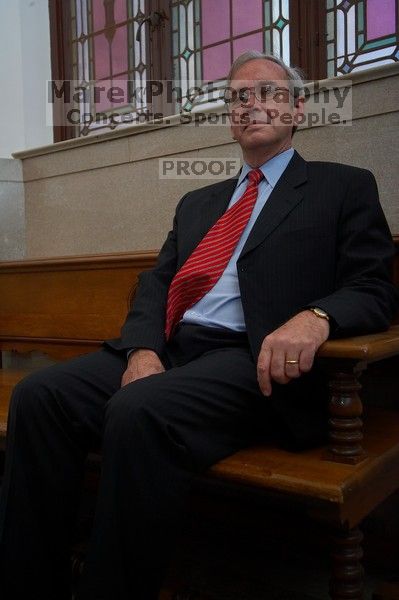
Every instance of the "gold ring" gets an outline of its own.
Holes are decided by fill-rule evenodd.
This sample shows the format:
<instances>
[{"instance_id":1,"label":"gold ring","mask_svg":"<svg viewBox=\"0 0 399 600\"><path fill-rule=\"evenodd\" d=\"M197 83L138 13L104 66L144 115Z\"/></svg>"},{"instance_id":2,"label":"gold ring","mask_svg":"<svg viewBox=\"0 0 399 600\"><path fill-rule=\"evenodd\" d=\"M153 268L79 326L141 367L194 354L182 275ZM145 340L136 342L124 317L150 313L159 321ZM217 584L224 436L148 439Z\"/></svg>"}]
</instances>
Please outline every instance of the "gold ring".
<instances>
[{"instance_id":1,"label":"gold ring","mask_svg":"<svg viewBox=\"0 0 399 600\"><path fill-rule=\"evenodd\" d=\"M299 362L299 360L286 360L285 363L288 364L298 364Z\"/></svg>"}]
</instances>

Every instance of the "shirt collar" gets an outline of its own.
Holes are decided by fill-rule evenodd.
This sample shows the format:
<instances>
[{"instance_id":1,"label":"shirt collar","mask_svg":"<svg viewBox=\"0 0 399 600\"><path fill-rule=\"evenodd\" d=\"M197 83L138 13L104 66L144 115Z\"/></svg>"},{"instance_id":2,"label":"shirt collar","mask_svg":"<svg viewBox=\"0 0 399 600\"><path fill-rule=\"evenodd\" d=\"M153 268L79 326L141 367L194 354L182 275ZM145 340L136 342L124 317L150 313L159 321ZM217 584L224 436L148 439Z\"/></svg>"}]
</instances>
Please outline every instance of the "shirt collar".
<instances>
[{"instance_id":1,"label":"shirt collar","mask_svg":"<svg viewBox=\"0 0 399 600\"><path fill-rule=\"evenodd\" d=\"M267 161L259 167L268 183L274 188L278 181L291 159L294 153L294 149L292 147L278 154ZM247 175L253 168L244 162L238 180L237 187L241 184Z\"/></svg>"}]
</instances>

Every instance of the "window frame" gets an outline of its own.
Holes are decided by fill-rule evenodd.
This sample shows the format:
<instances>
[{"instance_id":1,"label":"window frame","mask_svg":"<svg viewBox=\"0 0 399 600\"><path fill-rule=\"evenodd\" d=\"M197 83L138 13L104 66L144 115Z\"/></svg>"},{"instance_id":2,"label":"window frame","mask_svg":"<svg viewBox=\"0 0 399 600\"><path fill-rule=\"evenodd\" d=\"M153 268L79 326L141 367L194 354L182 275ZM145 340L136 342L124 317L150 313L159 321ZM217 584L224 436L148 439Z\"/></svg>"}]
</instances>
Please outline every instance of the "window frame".
<instances>
[{"instance_id":1,"label":"window frame","mask_svg":"<svg viewBox=\"0 0 399 600\"><path fill-rule=\"evenodd\" d=\"M50 36L51 62L52 79L62 81L72 79L72 66L71 47L68 24L71 18L69 2L64 0L52 0L49 4ZM74 127L63 125L53 125L53 133L54 143L64 141L75 137L75 132ZM53 105L53 110L58 112L54 116L54 122L58 123L62 122L66 122L66 109L59 102Z\"/></svg>"}]
</instances>

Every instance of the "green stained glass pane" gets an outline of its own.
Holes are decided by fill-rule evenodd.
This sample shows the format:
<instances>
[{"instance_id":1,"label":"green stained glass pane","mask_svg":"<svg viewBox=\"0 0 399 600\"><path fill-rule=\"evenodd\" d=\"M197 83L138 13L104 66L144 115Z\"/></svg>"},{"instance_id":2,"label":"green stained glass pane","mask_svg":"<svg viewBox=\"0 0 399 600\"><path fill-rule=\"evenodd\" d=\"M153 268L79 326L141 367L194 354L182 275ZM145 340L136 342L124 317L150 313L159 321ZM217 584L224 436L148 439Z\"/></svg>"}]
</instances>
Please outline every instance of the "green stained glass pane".
<instances>
[{"instance_id":1,"label":"green stained glass pane","mask_svg":"<svg viewBox=\"0 0 399 600\"><path fill-rule=\"evenodd\" d=\"M173 30L177 30L178 26L178 9L177 7L173 7L172 10L172 24Z\"/></svg>"},{"instance_id":2,"label":"green stained glass pane","mask_svg":"<svg viewBox=\"0 0 399 600\"><path fill-rule=\"evenodd\" d=\"M359 2L357 9L357 26L359 31L363 31L364 29L364 11L363 2Z\"/></svg>"},{"instance_id":3,"label":"green stained glass pane","mask_svg":"<svg viewBox=\"0 0 399 600\"><path fill-rule=\"evenodd\" d=\"M176 33L173 33L173 52L174 56L177 56L179 53L179 36L178 32L174 32Z\"/></svg>"},{"instance_id":4,"label":"green stained glass pane","mask_svg":"<svg viewBox=\"0 0 399 600\"><path fill-rule=\"evenodd\" d=\"M334 12L327 13L327 25L326 30L327 28L327 41L329 41L333 40L334 36L334 14Z\"/></svg>"},{"instance_id":5,"label":"green stained glass pane","mask_svg":"<svg viewBox=\"0 0 399 600\"><path fill-rule=\"evenodd\" d=\"M195 47L196 49L201 47L201 37L200 24L197 24L195 27Z\"/></svg>"},{"instance_id":6,"label":"green stained glass pane","mask_svg":"<svg viewBox=\"0 0 399 600\"><path fill-rule=\"evenodd\" d=\"M271 31L270 29L266 31L265 32L265 52L269 53L272 51L271 42Z\"/></svg>"},{"instance_id":7,"label":"green stained glass pane","mask_svg":"<svg viewBox=\"0 0 399 600\"><path fill-rule=\"evenodd\" d=\"M190 57L188 61L188 71L189 75L190 85L194 85L195 79L195 58L192 52L189 54L191 54Z\"/></svg>"},{"instance_id":8,"label":"green stained glass pane","mask_svg":"<svg viewBox=\"0 0 399 600\"><path fill-rule=\"evenodd\" d=\"M358 43L358 48L362 47L364 43L364 35L362 32L360 35L359 33L357 37Z\"/></svg>"},{"instance_id":9,"label":"green stained glass pane","mask_svg":"<svg viewBox=\"0 0 399 600\"><path fill-rule=\"evenodd\" d=\"M180 81L179 65L178 60L174 60L173 63L173 68L174 80L179 81Z\"/></svg>"},{"instance_id":10,"label":"green stained glass pane","mask_svg":"<svg viewBox=\"0 0 399 600\"><path fill-rule=\"evenodd\" d=\"M197 83L202 81L201 62L201 55L198 51L196 54L195 52L195 69Z\"/></svg>"},{"instance_id":11,"label":"green stained glass pane","mask_svg":"<svg viewBox=\"0 0 399 600\"><path fill-rule=\"evenodd\" d=\"M179 17L180 41L180 52L183 52L187 45L186 38L186 8L182 5L180 5Z\"/></svg>"},{"instance_id":12,"label":"green stained glass pane","mask_svg":"<svg viewBox=\"0 0 399 600\"><path fill-rule=\"evenodd\" d=\"M334 6L334 0L327 0L327 10L332 9Z\"/></svg>"},{"instance_id":13,"label":"green stained glass pane","mask_svg":"<svg viewBox=\"0 0 399 600\"><path fill-rule=\"evenodd\" d=\"M194 0L194 9L195 21L198 22L200 21L200 0Z\"/></svg>"},{"instance_id":14,"label":"green stained glass pane","mask_svg":"<svg viewBox=\"0 0 399 600\"><path fill-rule=\"evenodd\" d=\"M333 60L327 62L327 75L328 77L332 77L335 76L335 61Z\"/></svg>"},{"instance_id":15,"label":"green stained glass pane","mask_svg":"<svg viewBox=\"0 0 399 600\"><path fill-rule=\"evenodd\" d=\"M396 39L396 36L391 36L391 37L371 42L366 43L363 49L364 50L368 50L372 49L391 44L395 43Z\"/></svg>"},{"instance_id":16,"label":"green stained glass pane","mask_svg":"<svg viewBox=\"0 0 399 600\"><path fill-rule=\"evenodd\" d=\"M273 31L272 29L272 40L273 38L272 45L272 53L278 56L282 56L282 43L281 45L282 38L281 31L277 31L275 28Z\"/></svg>"},{"instance_id":17,"label":"green stained glass pane","mask_svg":"<svg viewBox=\"0 0 399 600\"><path fill-rule=\"evenodd\" d=\"M193 52L188 49L187 49L183 52L182 56L186 59L184 60L188 60L190 57L192 53Z\"/></svg>"},{"instance_id":18,"label":"green stained glass pane","mask_svg":"<svg viewBox=\"0 0 399 600\"><path fill-rule=\"evenodd\" d=\"M264 4L264 17L265 27L270 27L271 23L270 3L270 1L268 0L266 0Z\"/></svg>"},{"instance_id":19,"label":"green stained glass pane","mask_svg":"<svg viewBox=\"0 0 399 600\"><path fill-rule=\"evenodd\" d=\"M284 20L280 18L276 23L275 26L280 30L284 27L285 23L285 21Z\"/></svg>"},{"instance_id":20,"label":"green stained glass pane","mask_svg":"<svg viewBox=\"0 0 399 600\"><path fill-rule=\"evenodd\" d=\"M180 72L181 79L179 80L182 82L184 82L188 80L188 74L187 63L182 57L179 62Z\"/></svg>"},{"instance_id":21,"label":"green stained glass pane","mask_svg":"<svg viewBox=\"0 0 399 600\"><path fill-rule=\"evenodd\" d=\"M328 44L327 45L327 56L329 60L333 59L334 57L334 44L332 43Z\"/></svg>"}]
</instances>

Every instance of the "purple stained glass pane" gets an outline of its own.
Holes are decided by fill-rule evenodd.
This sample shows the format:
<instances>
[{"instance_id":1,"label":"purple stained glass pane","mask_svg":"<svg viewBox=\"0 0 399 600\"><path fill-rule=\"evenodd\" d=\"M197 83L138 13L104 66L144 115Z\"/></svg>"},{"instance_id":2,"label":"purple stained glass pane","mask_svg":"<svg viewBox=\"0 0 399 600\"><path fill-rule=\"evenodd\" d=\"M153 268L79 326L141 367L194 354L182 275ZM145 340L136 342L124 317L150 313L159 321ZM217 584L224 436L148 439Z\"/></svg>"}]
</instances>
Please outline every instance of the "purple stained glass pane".
<instances>
[{"instance_id":1,"label":"purple stained glass pane","mask_svg":"<svg viewBox=\"0 0 399 600\"><path fill-rule=\"evenodd\" d=\"M128 77L127 73L122 75L118 76L118 78L113 80L113 86L120 89L116 92L114 91L115 102L112 103L112 105L115 109L120 108L128 104Z\"/></svg>"},{"instance_id":2,"label":"purple stained glass pane","mask_svg":"<svg viewBox=\"0 0 399 600\"><path fill-rule=\"evenodd\" d=\"M127 28L124 26L120 26L122 27L117 28L114 35L111 48L112 48L112 71L114 75L120 73L127 71L128 68L127 63L128 59L127 38Z\"/></svg>"},{"instance_id":3,"label":"purple stained glass pane","mask_svg":"<svg viewBox=\"0 0 399 600\"><path fill-rule=\"evenodd\" d=\"M233 5L233 35L243 34L263 27L262 12L262 0L234 0Z\"/></svg>"},{"instance_id":4,"label":"purple stained glass pane","mask_svg":"<svg viewBox=\"0 0 399 600\"><path fill-rule=\"evenodd\" d=\"M110 75L109 45L108 41L103 33L99 35L94 36L94 46L95 68L95 78L100 79L104 78Z\"/></svg>"},{"instance_id":5,"label":"purple stained glass pane","mask_svg":"<svg viewBox=\"0 0 399 600\"><path fill-rule=\"evenodd\" d=\"M103 0L92 0L93 21L93 25L94 31L102 30L105 26L105 10Z\"/></svg>"},{"instance_id":6,"label":"purple stained glass pane","mask_svg":"<svg viewBox=\"0 0 399 600\"><path fill-rule=\"evenodd\" d=\"M231 64L230 55L230 43L225 43L203 50L203 77L205 81L213 81L217 79L221 79L227 76Z\"/></svg>"},{"instance_id":7,"label":"purple stained glass pane","mask_svg":"<svg viewBox=\"0 0 399 600\"><path fill-rule=\"evenodd\" d=\"M95 103L95 112L104 112L108 110L121 108L127 104L128 104L128 75L124 74L115 79L106 79L96 83L99 89L98 94L98 102Z\"/></svg>"},{"instance_id":8,"label":"purple stained glass pane","mask_svg":"<svg viewBox=\"0 0 399 600\"><path fill-rule=\"evenodd\" d=\"M97 102L95 102L95 113L104 112L108 110L111 109L111 101L110 99L112 96L109 89L113 86L113 82L109 79L102 81L98 83L98 88L105 88L103 89L99 89L97 93Z\"/></svg>"},{"instance_id":9,"label":"purple stained glass pane","mask_svg":"<svg viewBox=\"0 0 399 600\"><path fill-rule=\"evenodd\" d=\"M367 0L366 8L367 22L367 37L368 41L394 33L395 33L396 29L395 7L396 1L394 0Z\"/></svg>"},{"instance_id":10,"label":"purple stained glass pane","mask_svg":"<svg viewBox=\"0 0 399 600\"><path fill-rule=\"evenodd\" d=\"M233 60L237 57L242 53L248 50L254 50L263 51L263 37L262 33L258 33L243 37L233 41Z\"/></svg>"},{"instance_id":11,"label":"purple stained glass pane","mask_svg":"<svg viewBox=\"0 0 399 600\"><path fill-rule=\"evenodd\" d=\"M127 19L126 4L126 0L115 0L114 7L114 14L115 22L118 23Z\"/></svg>"},{"instance_id":12,"label":"purple stained glass pane","mask_svg":"<svg viewBox=\"0 0 399 600\"><path fill-rule=\"evenodd\" d=\"M205 46L225 39L230 38L230 0L218 0L216 3L215 0L202 0L201 11L202 44Z\"/></svg>"}]
</instances>

